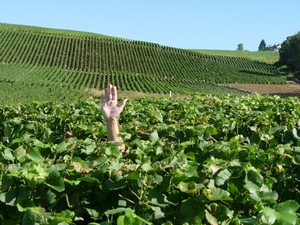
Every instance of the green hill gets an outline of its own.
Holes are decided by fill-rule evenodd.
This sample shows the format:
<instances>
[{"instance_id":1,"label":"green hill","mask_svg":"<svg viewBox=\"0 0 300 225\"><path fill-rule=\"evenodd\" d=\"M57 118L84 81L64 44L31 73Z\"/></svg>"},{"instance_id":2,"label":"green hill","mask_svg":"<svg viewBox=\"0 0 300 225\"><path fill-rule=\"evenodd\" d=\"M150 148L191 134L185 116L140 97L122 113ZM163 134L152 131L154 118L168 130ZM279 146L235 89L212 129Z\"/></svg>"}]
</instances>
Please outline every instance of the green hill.
<instances>
[{"instance_id":1,"label":"green hill","mask_svg":"<svg viewBox=\"0 0 300 225\"><path fill-rule=\"evenodd\" d=\"M242 57L247 58L251 60L254 60L268 63L272 64L279 60L279 52L277 51L244 51L224 50L215 50L201 49L199 50L193 50L195 51L206 54L217 55L219 55L231 57Z\"/></svg>"},{"instance_id":2,"label":"green hill","mask_svg":"<svg viewBox=\"0 0 300 225\"><path fill-rule=\"evenodd\" d=\"M42 88L45 92L52 94L51 99L61 100L74 96L82 96L82 90L97 89L102 89L111 83L117 86L120 90L150 93L167 93L172 92L184 94L222 94L227 93L236 94L239 92L222 88L218 84L238 82L239 83L267 83L280 84L285 83L284 77L278 76L275 67L271 64L243 57L236 57L205 53L159 45L152 43L106 36L92 33L17 25L6 24L0 23L0 82L1 90L9 90L14 86L14 95L24 97L29 96L28 100L35 100L34 95L41 96L35 91ZM2 93L2 98L7 95L12 96L11 91L7 94ZM46 95L46 99L50 98Z\"/></svg>"}]
</instances>

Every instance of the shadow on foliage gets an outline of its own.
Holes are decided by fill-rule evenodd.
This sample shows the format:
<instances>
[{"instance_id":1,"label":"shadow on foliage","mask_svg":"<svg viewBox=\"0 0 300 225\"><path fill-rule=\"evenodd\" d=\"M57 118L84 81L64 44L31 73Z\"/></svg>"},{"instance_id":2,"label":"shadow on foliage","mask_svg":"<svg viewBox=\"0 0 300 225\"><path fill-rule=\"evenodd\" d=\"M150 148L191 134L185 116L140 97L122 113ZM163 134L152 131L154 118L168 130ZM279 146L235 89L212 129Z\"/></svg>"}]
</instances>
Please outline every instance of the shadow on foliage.
<instances>
[{"instance_id":1,"label":"shadow on foliage","mask_svg":"<svg viewBox=\"0 0 300 225\"><path fill-rule=\"evenodd\" d=\"M269 77L279 76L276 72L276 74L265 73L256 71L248 70L239 70L240 73L249 74L257 75L262 76L271 76Z\"/></svg>"},{"instance_id":2,"label":"shadow on foliage","mask_svg":"<svg viewBox=\"0 0 300 225\"><path fill-rule=\"evenodd\" d=\"M281 97L282 98L292 97L296 97L300 98L300 93L294 93L290 92L292 93L279 93L265 94L262 95L268 95L272 96L276 95Z\"/></svg>"}]
</instances>

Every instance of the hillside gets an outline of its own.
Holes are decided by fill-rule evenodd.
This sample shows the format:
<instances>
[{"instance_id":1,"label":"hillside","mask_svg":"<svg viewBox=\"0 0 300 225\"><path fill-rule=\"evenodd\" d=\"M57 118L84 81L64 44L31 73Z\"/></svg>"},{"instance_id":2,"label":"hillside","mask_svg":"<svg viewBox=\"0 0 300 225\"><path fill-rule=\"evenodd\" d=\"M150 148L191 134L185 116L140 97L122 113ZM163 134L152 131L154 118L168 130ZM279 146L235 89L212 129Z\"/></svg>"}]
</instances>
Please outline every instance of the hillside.
<instances>
[{"instance_id":1,"label":"hillside","mask_svg":"<svg viewBox=\"0 0 300 225\"><path fill-rule=\"evenodd\" d=\"M0 85L9 90L11 85L18 86L15 90L22 89L19 95L23 96L23 89L28 90L27 86L33 87L31 91L41 86L47 89L52 88L52 94L58 98L62 97L65 90L60 90L58 94L55 90L63 88L71 89L75 91L91 89L102 89L111 83L117 86L120 90L150 93L167 93L171 92L185 94L222 94L226 93L237 94L238 92L218 86L219 84L230 83L238 83L281 84L285 83L285 78L276 75L277 71L273 65L263 62L243 57L236 57L208 54L165 46L153 43L130 40L83 32L53 29L0 23Z\"/></svg>"},{"instance_id":2,"label":"hillside","mask_svg":"<svg viewBox=\"0 0 300 225\"><path fill-rule=\"evenodd\" d=\"M248 50L243 51L225 50L212 50L204 49L200 49L198 50L193 50L200 53L201 53L213 55L219 55L231 57L242 57L247 58L251 60L254 60L264 62L271 64L272 64L279 60L279 52L277 51L246 51Z\"/></svg>"}]
</instances>

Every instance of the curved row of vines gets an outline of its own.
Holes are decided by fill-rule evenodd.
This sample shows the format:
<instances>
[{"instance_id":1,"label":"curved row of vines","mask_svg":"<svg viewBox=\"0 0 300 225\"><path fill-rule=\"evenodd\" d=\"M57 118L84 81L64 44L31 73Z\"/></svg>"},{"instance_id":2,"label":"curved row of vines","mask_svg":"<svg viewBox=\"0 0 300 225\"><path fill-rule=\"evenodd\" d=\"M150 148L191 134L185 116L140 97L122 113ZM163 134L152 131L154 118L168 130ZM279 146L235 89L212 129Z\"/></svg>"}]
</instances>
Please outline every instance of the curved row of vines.
<instances>
[{"instance_id":1,"label":"curved row of vines","mask_svg":"<svg viewBox=\"0 0 300 225\"><path fill-rule=\"evenodd\" d=\"M0 57L1 67L0 78L8 80L38 80L43 83L55 82L66 83L62 85L73 87L97 88L106 86L108 81L127 90L134 90L150 92L167 92L171 90L186 90L186 92L192 92L206 85L213 85L221 83L264 83L281 84L285 83L284 79L276 74L276 68L272 65L243 58L228 57L197 53L192 51L164 46L152 43L120 39L81 33L52 32L41 29L26 29L26 26L10 26L0 25ZM45 68L39 78L33 71L35 67ZM14 71L9 68L17 64L20 71ZM27 70L28 74L24 74L21 70ZM56 68L55 72L50 68Z\"/></svg>"}]
</instances>

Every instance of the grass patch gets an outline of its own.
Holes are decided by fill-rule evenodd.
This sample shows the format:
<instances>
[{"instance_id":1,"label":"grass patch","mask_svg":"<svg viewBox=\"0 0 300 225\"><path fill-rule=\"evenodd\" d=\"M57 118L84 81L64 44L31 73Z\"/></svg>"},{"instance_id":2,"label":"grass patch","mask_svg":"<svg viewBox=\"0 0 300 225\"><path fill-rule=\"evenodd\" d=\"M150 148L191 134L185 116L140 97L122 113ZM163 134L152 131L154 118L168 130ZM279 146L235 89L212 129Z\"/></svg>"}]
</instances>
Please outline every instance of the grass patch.
<instances>
[{"instance_id":1,"label":"grass patch","mask_svg":"<svg viewBox=\"0 0 300 225\"><path fill-rule=\"evenodd\" d=\"M279 60L279 52L275 51L244 51L224 50L197 50L193 49L193 51L199 52L204 54L219 55L233 57L241 57L264 62L271 64L272 64Z\"/></svg>"}]
</instances>

